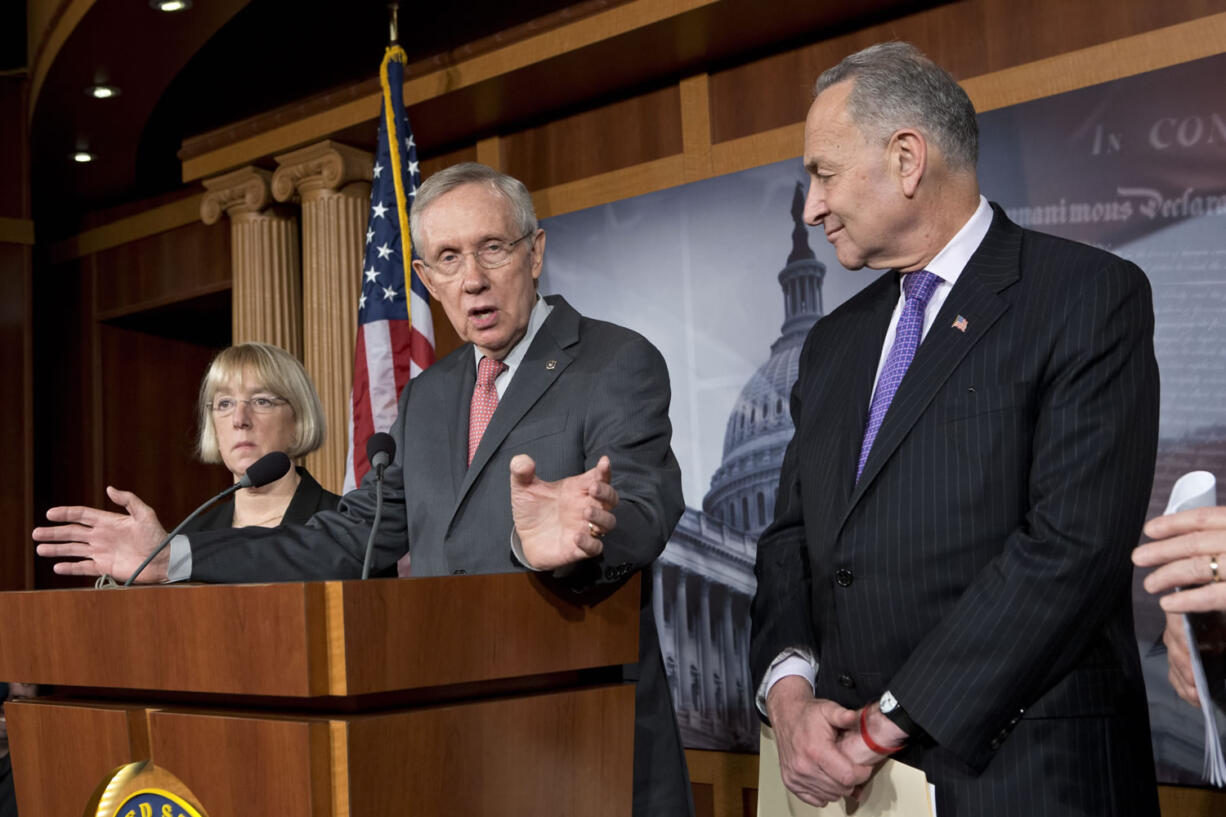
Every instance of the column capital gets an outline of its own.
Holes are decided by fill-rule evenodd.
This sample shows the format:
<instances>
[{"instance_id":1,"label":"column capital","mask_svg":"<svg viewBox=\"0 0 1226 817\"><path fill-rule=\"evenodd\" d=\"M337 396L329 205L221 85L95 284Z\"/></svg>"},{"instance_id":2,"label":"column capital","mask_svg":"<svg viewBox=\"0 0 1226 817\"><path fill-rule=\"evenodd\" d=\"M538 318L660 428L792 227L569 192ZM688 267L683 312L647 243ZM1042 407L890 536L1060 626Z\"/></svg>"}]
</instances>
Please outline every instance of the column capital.
<instances>
[{"instance_id":1,"label":"column capital","mask_svg":"<svg viewBox=\"0 0 1226 817\"><path fill-rule=\"evenodd\" d=\"M247 166L223 175L202 181L207 191L201 202L201 218L207 226L216 223L224 213L232 217L258 214L273 203L270 184L273 173L254 166Z\"/></svg>"},{"instance_id":2,"label":"column capital","mask_svg":"<svg viewBox=\"0 0 1226 817\"><path fill-rule=\"evenodd\" d=\"M349 183L357 181L370 182L373 170L373 156L368 152L340 143L329 140L324 141L275 157L279 165L272 177L272 193L278 201L284 202L290 200L296 192L306 198L310 198L339 190Z\"/></svg>"}]
</instances>

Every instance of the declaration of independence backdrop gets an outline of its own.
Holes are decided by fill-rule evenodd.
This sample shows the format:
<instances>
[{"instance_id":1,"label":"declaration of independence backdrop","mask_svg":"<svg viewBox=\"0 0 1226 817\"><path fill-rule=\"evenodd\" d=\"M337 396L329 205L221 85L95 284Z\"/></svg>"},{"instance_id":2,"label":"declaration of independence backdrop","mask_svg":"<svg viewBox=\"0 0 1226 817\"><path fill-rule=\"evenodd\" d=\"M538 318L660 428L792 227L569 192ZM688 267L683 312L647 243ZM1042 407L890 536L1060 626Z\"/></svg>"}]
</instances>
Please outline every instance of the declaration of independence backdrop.
<instances>
[{"instance_id":1,"label":"declaration of independence backdrop","mask_svg":"<svg viewBox=\"0 0 1226 817\"><path fill-rule=\"evenodd\" d=\"M843 270L820 231L812 233L798 221L805 176L798 160L790 160L547 219L549 247L541 291L562 291L582 313L631 326L653 340L668 361L673 385L674 448L682 465L688 509L653 575L657 622L682 731L692 748L753 749L758 722L751 709L747 663L748 613L756 538L772 515L778 468L792 429L786 404L807 328L875 277L876 272ZM982 192L1022 225L1102 246L1140 264L1154 285L1157 353L1162 375L1162 414L1158 463L1149 515L1159 513L1176 476L1199 467L1226 478L1226 111L1218 79L1226 70L1224 54L990 112L980 116ZM1199 712L1176 699L1166 680L1161 615L1136 576L1137 641L1145 664L1159 775L1164 782L1198 782L1202 748Z\"/></svg>"}]
</instances>

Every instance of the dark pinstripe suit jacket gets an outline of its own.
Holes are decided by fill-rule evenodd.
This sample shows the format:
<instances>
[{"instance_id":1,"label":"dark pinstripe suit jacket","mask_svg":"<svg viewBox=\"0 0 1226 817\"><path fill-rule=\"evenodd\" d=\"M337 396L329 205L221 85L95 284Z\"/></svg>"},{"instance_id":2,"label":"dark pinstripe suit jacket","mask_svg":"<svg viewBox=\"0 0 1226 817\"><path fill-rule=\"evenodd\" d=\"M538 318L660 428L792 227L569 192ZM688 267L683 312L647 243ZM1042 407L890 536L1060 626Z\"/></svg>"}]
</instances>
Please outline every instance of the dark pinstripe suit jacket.
<instances>
[{"instance_id":1,"label":"dark pinstripe suit jacket","mask_svg":"<svg viewBox=\"0 0 1226 817\"><path fill-rule=\"evenodd\" d=\"M1151 487L1156 448L1159 382L1152 344L1153 316L1149 282L1135 265L1088 246L1020 229L996 207L992 226L942 307L894 398L858 484L854 474L881 345L899 290L897 273L888 273L815 325L805 344L791 406L796 431L783 465L775 521L759 540L751 661L759 682L776 654L790 646L808 646L820 660L816 695L850 707L864 706L889 688L928 736L897 757L924 769L936 787L940 817L979 815L1157 815L1146 701L1132 626L1129 553L1138 538Z\"/></svg>"},{"instance_id":2,"label":"dark pinstripe suit jacket","mask_svg":"<svg viewBox=\"0 0 1226 817\"><path fill-rule=\"evenodd\" d=\"M559 584L560 593L583 592L619 582L646 567L660 554L684 508L679 467L670 449L669 380L663 357L645 338L620 326L584 318L559 296L548 297L554 308L540 329L495 412L470 465L466 465L468 414L476 376L472 347L468 343L433 365L403 389L393 433L397 447L395 462L385 471L385 504L374 559L376 569L390 569L408 549L414 576L522 571L510 555L509 461L518 452L532 455L541 479L555 480L591 469L603 454L611 457L613 486L619 491L618 527L605 537L603 555L585 562ZM336 511L317 514L308 524L237 536L231 531L191 535L194 581L294 580L359 576L374 510L373 474L361 486L343 497ZM634 815L638 817L691 814L688 778L652 614L650 586L643 587L639 663L630 670L636 680L636 702Z\"/></svg>"}]
</instances>

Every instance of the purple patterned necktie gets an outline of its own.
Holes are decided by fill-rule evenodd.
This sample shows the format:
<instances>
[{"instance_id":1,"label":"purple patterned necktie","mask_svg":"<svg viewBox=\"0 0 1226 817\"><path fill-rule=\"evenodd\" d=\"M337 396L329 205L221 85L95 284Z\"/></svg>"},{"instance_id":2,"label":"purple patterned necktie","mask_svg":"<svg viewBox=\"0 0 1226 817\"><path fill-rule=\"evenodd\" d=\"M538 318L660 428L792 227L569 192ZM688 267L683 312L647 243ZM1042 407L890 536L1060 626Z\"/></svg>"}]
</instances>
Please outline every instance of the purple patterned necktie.
<instances>
[{"instance_id":1,"label":"purple patterned necktie","mask_svg":"<svg viewBox=\"0 0 1226 817\"><path fill-rule=\"evenodd\" d=\"M868 421L863 440L856 475L857 482L864 468L875 439L894 396L913 358L921 340L926 306L941 279L926 269L903 275L902 285L905 295L905 302L897 324L895 339L884 364L871 402Z\"/></svg>"}]
</instances>

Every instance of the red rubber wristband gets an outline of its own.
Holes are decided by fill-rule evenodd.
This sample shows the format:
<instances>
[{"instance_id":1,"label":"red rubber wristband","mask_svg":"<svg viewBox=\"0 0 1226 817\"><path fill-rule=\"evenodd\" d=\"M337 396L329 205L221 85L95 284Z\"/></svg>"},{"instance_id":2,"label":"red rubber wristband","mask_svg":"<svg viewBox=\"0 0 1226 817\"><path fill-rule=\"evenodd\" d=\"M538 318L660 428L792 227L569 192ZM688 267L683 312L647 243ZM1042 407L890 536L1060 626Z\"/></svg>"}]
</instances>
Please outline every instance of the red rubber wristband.
<instances>
[{"instance_id":1,"label":"red rubber wristband","mask_svg":"<svg viewBox=\"0 0 1226 817\"><path fill-rule=\"evenodd\" d=\"M892 748L887 748L878 744L870 737L867 727L867 713L868 707L864 707L860 712L859 722L861 738L868 748L875 753L882 755L888 755L896 753L904 748L905 744Z\"/></svg>"}]
</instances>

